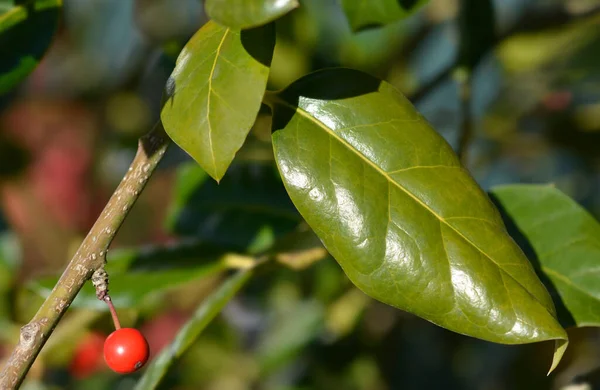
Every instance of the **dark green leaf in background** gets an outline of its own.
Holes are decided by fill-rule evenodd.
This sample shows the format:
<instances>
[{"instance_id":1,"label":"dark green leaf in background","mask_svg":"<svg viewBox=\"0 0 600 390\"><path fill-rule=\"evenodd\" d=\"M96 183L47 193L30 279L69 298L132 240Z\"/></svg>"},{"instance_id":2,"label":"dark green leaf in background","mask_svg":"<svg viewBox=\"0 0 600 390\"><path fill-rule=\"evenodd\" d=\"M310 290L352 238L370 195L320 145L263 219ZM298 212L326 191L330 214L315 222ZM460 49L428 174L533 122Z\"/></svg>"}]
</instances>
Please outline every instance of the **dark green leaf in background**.
<instances>
[{"instance_id":1,"label":"dark green leaf in background","mask_svg":"<svg viewBox=\"0 0 600 390\"><path fill-rule=\"evenodd\" d=\"M157 388L171 366L195 341L210 322L222 311L225 306L244 285L253 273L252 270L239 271L239 272L228 279L209 296L198 308L192 317L179 332L171 344L163 349L161 353L157 356L145 370L144 374L136 385L135 389L144 390L148 390Z\"/></svg>"},{"instance_id":2,"label":"dark green leaf in background","mask_svg":"<svg viewBox=\"0 0 600 390\"><path fill-rule=\"evenodd\" d=\"M342 6L351 28L356 31L367 28L380 26L394 22L411 15L415 11L428 2L428 0L341 0Z\"/></svg>"},{"instance_id":3,"label":"dark green leaf in background","mask_svg":"<svg viewBox=\"0 0 600 390\"><path fill-rule=\"evenodd\" d=\"M167 230L182 236L194 236L202 240L222 245L229 245L238 250L256 253L266 249L272 245L275 239L292 230L299 224L301 218L288 196L276 170L271 164L240 164L232 166L229 173L219 185L210 180L206 173L195 164L186 164L178 169L174 200L167 222Z\"/></svg>"},{"instance_id":4,"label":"dark green leaf in background","mask_svg":"<svg viewBox=\"0 0 600 390\"><path fill-rule=\"evenodd\" d=\"M458 20L459 24L460 37L459 44L459 56L458 61L459 65L468 67L470 69L474 68L478 63L486 52L488 52L495 42L495 17L494 6L492 0L461 0L461 6Z\"/></svg>"},{"instance_id":5,"label":"dark green leaf in background","mask_svg":"<svg viewBox=\"0 0 600 390\"><path fill-rule=\"evenodd\" d=\"M566 346L567 334L556 320L553 301L524 254L507 233L498 211L463 167L447 142L432 129L405 97L388 84L358 71L343 69L331 69L311 74L277 95L269 95L268 100L274 108L273 144L277 163L293 202L353 282L368 295L456 332L499 343L516 344L555 339L559 341L553 367L559 361Z\"/></svg>"},{"instance_id":6,"label":"dark green leaf in background","mask_svg":"<svg viewBox=\"0 0 600 390\"><path fill-rule=\"evenodd\" d=\"M298 0L207 0L205 4L205 8L208 15L211 19L225 26L235 29L245 29L260 26L275 20L289 12L298 6Z\"/></svg>"},{"instance_id":7,"label":"dark green leaf in background","mask_svg":"<svg viewBox=\"0 0 600 390\"><path fill-rule=\"evenodd\" d=\"M7 93L21 82L32 72L47 49L57 28L62 4L62 0L34 0L29 1L23 1L20 5L16 5L11 1L0 2L0 95Z\"/></svg>"},{"instance_id":8,"label":"dark green leaf in background","mask_svg":"<svg viewBox=\"0 0 600 390\"><path fill-rule=\"evenodd\" d=\"M128 249L116 250L110 253L106 268L110 278L110 295L115 306L123 308L128 307L134 307L142 303L145 298L205 277L212 276L227 268L225 260L226 252L220 248L204 244L193 243L189 245L178 244L176 249L162 248L158 249L150 248ZM90 309L107 310L107 306L96 297L94 288L90 283L86 283L71 306ZM31 283L28 287L46 299L58 281L58 277L49 277Z\"/></svg>"},{"instance_id":9,"label":"dark green leaf in background","mask_svg":"<svg viewBox=\"0 0 600 390\"><path fill-rule=\"evenodd\" d=\"M492 192L517 226L529 241L535 251L541 271L550 279L576 326L600 326L600 285L597 278L600 273L600 223L575 202L559 190L550 185L508 185L494 188Z\"/></svg>"},{"instance_id":10,"label":"dark green leaf in background","mask_svg":"<svg viewBox=\"0 0 600 390\"><path fill-rule=\"evenodd\" d=\"M207 22L192 38L186 45L178 57L177 64L166 86L165 100L161 115L165 129L174 142L193 157L209 175L218 181L222 178L238 150L240 149L258 114L266 86L275 40L275 32L272 24L251 30L235 31L221 26L213 22Z\"/></svg>"}]
</instances>

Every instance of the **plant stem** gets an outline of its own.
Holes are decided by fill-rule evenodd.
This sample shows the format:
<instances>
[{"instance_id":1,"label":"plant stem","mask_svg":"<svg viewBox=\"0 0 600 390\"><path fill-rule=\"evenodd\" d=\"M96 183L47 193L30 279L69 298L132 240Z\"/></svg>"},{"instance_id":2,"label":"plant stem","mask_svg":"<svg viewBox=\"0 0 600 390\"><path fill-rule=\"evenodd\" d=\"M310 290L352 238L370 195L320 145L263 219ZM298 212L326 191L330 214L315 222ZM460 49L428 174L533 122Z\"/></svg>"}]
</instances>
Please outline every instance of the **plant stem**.
<instances>
[{"instance_id":1,"label":"plant stem","mask_svg":"<svg viewBox=\"0 0 600 390\"><path fill-rule=\"evenodd\" d=\"M20 339L0 374L0 390L17 389L23 381L30 367L61 318L84 284L96 270L104 266L107 251L118 230L164 154L170 142L159 120L151 131L139 140L137 153L128 171L65 270L53 290L30 322L21 328Z\"/></svg>"},{"instance_id":2,"label":"plant stem","mask_svg":"<svg viewBox=\"0 0 600 390\"><path fill-rule=\"evenodd\" d=\"M461 122L457 152L463 166L468 167L468 149L473 137L473 126L471 101L471 91L472 87L470 70L460 68L455 71L454 76L458 84L461 107Z\"/></svg>"},{"instance_id":3,"label":"plant stem","mask_svg":"<svg viewBox=\"0 0 600 390\"><path fill-rule=\"evenodd\" d=\"M109 308L114 325L116 330L122 329L121 328L120 321L119 321L117 313L115 308L110 297L110 296L107 295L104 299Z\"/></svg>"}]
</instances>

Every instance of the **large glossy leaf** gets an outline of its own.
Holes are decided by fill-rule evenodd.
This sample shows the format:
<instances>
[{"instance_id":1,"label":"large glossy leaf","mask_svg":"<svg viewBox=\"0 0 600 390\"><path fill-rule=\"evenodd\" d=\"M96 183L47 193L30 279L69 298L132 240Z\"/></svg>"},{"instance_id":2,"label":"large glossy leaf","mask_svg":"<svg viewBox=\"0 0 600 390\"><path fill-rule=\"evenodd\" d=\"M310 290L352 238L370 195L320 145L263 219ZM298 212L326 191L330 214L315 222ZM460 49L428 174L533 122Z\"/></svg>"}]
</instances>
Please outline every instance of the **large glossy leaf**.
<instances>
[{"instance_id":1,"label":"large glossy leaf","mask_svg":"<svg viewBox=\"0 0 600 390\"><path fill-rule=\"evenodd\" d=\"M534 250L542 272L548 277L557 291L574 324L578 326L600 326L600 224L579 205L559 190L550 185L509 185L494 188L492 192L518 228L529 241Z\"/></svg>"},{"instance_id":2,"label":"large glossy leaf","mask_svg":"<svg viewBox=\"0 0 600 390\"><path fill-rule=\"evenodd\" d=\"M429 0L341 0L343 8L349 23L353 30L358 30L388 24L409 16L423 5Z\"/></svg>"},{"instance_id":3,"label":"large glossy leaf","mask_svg":"<svg viewBox=\"0 0 600 390\"><path fill-rule=\"evenodd\" d=\"M157 388L163 378L176 359L180 357L195 341L206 327L222 310L225 306L244 285L249 279L252 274L252 270L239 271L239 272L227 280L200 305L192 317L179 332L171 344L162 351L152 362L145 371L143 376L137 383L135 389L142 390L149 390Z\"/></svg>"},{"instance_id":4,"label":"large glossy leaf","mask_svg":"<svg viewBox=\"0 0 600 390\"><path fill-rule=\"evenodd\" d=\"M176 66L167 84L161 118L168 134L177 144L194 158L208 174L218 181L222 178L235 155L242 145L257 116L265 90L275 41L275 32L272 24L250 30L238 31L232 30L209 21L192 38L186 45L178 57Z\"/></svg>"},{"instance_id":5,"label":"large glossy leaf","mask_svg":"<svg viewBox=\"0 0 600 390\"><path fill-rule=\"evenodd\" d=\"M21 82L36 66L50 44L58 23L62 0L34 0L20 2L20 5L15 5L13 1L6 1L0 2L0 95L9 91Z\"/></svg>"},{"instance_id":6,"label":"large glossy leaf","mask_svg":"<svg viewBox=\"0 0 600 390\"><path fill-rule=\"evenodd\" d=\"M209 242L230 246L236 249L256 253L269 248L277 238L289 232L299 224L301 218L288 196L275 167L271 164L239 164L232 166L228 175L218 184L211 180L204 171L194 163L184 165L178 169L173 202L167 222L167 230L182 236L193 236Z\"/></svg>"},{"instance_id":7,"label":"large glossy leaf","mask_svg":"<svg viewBox=\"0 0 600 390\"><path fill-rule=\"evenodd\" d=\"M225 26L235 29L245 29L253 27L260 26L275 20L284 15L298 6L298 0L207 0L205 4L206 11L209 17L215 21Z\"/></svg>"},{"instance_id":8,"label":"large glossy leaf","mask_svg":"<svg viewBox=\"0 0 600 390\"><path fill-rule=\"evenodd\" d=\"M551 339L566 340L566 333L556 320L553 302L525 256L508 234L498 212L487 196L460 163L450 146L427 123L406 98L388 84L361 72L343 69L331 69L308 75L279 94L267 96L274 109L273 144L277 163L292 201L342 267L352 282L369 295L383 302L413 313L450 330L491 341L510 344L525 343ZM561 341L555 364L567 345Z\"/></svg>"},{"instance_id":9,"label":"large glossy leaf","mask_svg":"<svg viewBox=\"0 0 600 390\"><path fill-rule=\"evenodd\" d=\"M110 253L106 268L110 278L109 285L110 295L116 307L133 307L143 302L145 298L192 281L214 275L227 268L225 251L212 246L196 243L189 245L179 245L174 249L169 248L124 250L120 250ZM86 283L71 306L99 310L107 310L107 306L96 298L95 291L91 283ZM28 287L44 298L48 297L59 277L50 277L31 282Z\"/></svg>"}]
</instances>

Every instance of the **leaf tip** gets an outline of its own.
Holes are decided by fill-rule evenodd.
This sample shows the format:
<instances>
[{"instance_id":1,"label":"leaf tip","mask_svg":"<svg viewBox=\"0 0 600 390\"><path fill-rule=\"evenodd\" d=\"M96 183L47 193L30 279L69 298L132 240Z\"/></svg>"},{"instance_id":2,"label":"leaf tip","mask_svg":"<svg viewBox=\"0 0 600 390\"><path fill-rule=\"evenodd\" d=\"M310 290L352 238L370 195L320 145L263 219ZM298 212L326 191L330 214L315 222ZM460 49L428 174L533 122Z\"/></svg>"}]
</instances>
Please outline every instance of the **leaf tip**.
<instances>
[{"instance_id":1,"label":"leaf tip","mask_svg":"<svg viewBox=\"0 0 600 390\"><path fill-rule=\"evenodd\" d=\"M222 179L224 175L224 173L214 172L206 172L209 173L209 174L217 184L220 184L220 182Z\"/></svg>"},{"instance_id":2,"label":"leaf tip","mask_svg":"<svg viewBox=\"0 0 600 390\"><path fill-rule=\"evenodd\" d=\"M567 348L569 343L568 339L564 338L566 339L561 339L555 340L555 346L553 358L551 366L547 374L549 376L556 368L562 359L565 352Z\"/></svg>"}]
</instances>

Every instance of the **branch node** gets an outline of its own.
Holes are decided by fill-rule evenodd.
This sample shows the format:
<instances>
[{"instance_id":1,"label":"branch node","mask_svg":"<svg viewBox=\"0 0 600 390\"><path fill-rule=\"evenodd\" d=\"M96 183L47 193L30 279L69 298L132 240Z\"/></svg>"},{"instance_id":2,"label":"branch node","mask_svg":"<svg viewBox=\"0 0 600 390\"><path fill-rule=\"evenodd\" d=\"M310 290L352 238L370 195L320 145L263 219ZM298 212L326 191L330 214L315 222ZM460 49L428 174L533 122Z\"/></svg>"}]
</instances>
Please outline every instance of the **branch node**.
<instances>
[{"instance_id":1,"label":"branch node","mask_svg":"<svg viewBox=\"0 0 600 390\"><path fill-rule=\"evenodd\" d=\"M32 322L20 328L20 336L19 347L24 349L28 349L34 346L37 337L41 329L40 325L36 322Z\"/></svg>"},{"instance_id":2,"label":"branch node","mask_svg":"<svg viewBox=\"0 0 600 390\"><path fill-rule=\"evenodd\" d=\"M108 275L103 266L94 272L91 279L93 285L96 291L96 295L99 300L104 300L108 295L108 286L109 282Z\"/></svg>"}]
</instances>

